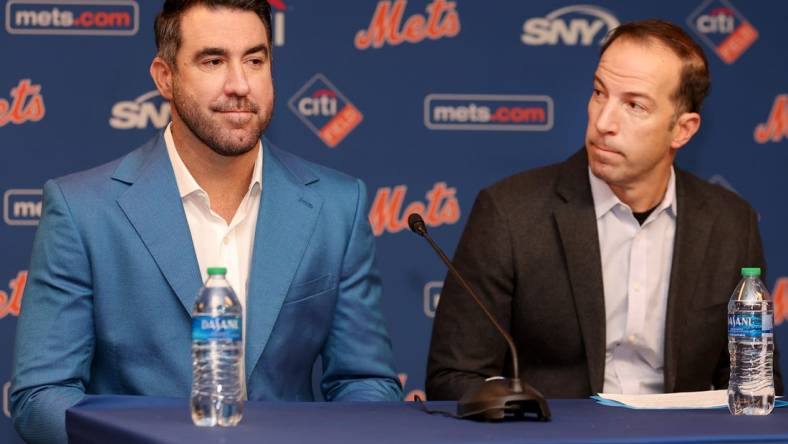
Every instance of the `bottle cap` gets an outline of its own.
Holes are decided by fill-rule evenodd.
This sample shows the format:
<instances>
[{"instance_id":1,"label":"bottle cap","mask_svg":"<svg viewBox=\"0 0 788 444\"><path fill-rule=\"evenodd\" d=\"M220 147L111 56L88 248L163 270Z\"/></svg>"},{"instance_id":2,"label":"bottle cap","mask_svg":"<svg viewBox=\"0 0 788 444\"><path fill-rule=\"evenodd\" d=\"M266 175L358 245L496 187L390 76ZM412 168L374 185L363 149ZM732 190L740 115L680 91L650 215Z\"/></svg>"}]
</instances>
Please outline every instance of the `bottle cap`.
<instances>
[{"instance_id":1,"label":"bottle cap","mask_svg":"<svg viewBox=\"0 0 788 444\"><path fill-rule=\"evenodd\" d=\"M745 277L760 276L761 274L761 269L758 267L744 267L746 268L741 268L741 275Z\"/></svg>"},{"instance_id":2,"label":"bottle cap","mask_svg":"<svg viewBox=\"0 0 788 444\"><path fill-rule=\"evenodd\" d=\"M209 276L220 275L226 275L227 271L227 267L207 267L207 272Z\"/></svg>"}]
</instances>

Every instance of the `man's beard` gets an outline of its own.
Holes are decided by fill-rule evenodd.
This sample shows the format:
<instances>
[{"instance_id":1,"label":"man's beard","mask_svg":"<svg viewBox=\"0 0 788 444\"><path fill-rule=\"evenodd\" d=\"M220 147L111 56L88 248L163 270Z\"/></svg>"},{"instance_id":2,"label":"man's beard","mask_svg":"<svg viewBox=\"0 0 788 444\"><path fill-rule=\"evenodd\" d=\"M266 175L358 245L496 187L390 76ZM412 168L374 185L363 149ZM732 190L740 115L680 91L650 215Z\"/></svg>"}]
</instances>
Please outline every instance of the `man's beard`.
<instances>
[{"instance_id":1,"label":"man's beard","mask_svg":"<svg viewBox=\"0 0 788 444\"><path fill-rule=\"evenodd\" d=\"M219 122L217 117L212 116L201 109L196 99L179 87L178 83L174 81L172 105L188 129L203 143L216 153L223 156L239 156L252 150L257 144L270 122L273 111L273 99L269 114L262 116L258 115L260 106L244 97L226 97L210 104L210 111L215 113L225 111L242 111L254 113L252 129L240 136L235 136Z\"/></svg>"}]
</instances>

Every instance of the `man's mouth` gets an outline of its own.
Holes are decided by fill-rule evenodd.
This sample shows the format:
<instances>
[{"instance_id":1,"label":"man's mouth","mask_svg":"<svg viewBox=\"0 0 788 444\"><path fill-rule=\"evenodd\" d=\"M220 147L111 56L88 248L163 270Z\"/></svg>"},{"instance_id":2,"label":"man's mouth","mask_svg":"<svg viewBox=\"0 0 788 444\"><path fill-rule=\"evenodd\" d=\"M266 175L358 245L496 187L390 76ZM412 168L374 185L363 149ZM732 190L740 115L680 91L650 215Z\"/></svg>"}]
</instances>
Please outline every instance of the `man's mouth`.
<instances>
[{"instance_id":1,"label":"man's mouth","mask_svg":"<svg viewBox=\"0 0 788 444\"><path fill-rule=\"evenodd\" d=\"M220 110L222 111L217 111L218 113L223 114L255 114L251 111L247 110Z\"/></svg>"},{"instance_id":2,"label":"man's mouth","mask_svg":"<svg viewBox=\"0 0 788 444\"><path fill-rule=\"evenodd\" d=\"M617 154L621 154L619 150L610 147L601 143L594 141L590 141L591 145L597 149L601 151Z\"/></svg>"}]
</instances>

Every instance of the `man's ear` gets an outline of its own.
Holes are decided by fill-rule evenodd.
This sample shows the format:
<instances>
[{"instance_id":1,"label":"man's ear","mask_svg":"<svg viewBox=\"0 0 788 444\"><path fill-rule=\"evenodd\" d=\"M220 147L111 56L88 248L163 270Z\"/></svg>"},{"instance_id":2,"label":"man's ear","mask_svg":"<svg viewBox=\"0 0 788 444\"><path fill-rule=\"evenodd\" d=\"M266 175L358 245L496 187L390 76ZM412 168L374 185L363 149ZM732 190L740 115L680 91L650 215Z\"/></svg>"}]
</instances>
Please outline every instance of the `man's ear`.
<instances>
[{"instance_id":1,"label":"man's ear","mask_svg":"<svg viewBox=\"0 0 788 444\"><path fill-rule=\"evenodd\" d=\"M150 74L161 96L167 100L172 100L172 93L173 69L165 60L158 56L156 56L153 60L150 66Z\"/></svg>"},{"instance_id":2,"label":"man's ear","mask_svg":"<svg viewBox=\"0 0 788 444\"><path fill-rule=\"evenodd\" d=\"M701 121L701 116L697 113L691 113L687 112L682 114L677 118L672 131L671 148L676 149L683 147L696 134L700 127Z\"/></svg>"}]
</instances>

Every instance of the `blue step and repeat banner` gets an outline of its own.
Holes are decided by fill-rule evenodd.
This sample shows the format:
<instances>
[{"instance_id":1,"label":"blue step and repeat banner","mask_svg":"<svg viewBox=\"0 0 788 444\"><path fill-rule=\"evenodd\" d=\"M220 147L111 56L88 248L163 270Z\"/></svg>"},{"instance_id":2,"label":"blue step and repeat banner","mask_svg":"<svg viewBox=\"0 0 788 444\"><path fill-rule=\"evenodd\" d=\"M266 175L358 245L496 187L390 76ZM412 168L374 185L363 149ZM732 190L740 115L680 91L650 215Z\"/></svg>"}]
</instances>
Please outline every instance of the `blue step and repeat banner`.
<instances>
[{"instance_id":1,"label":"blue step and repeat banner","mask_svg":"<svg viewBox=\"0 0 788 444\"><path fill-rule=\"evenodd\" d=\"M758 210L769 267L767 283L775 298L778 343L788 348L788 300L788 200L788 39L785 32L788 2L735 0L591 1L422 0L364 1L276 0L273 4L276 110L267 136L276 144L306 158L363 178L370 188L370 214L385 284L384 308L394 344L397 366L409 398L422 393L431 325L446 270L424 242L407 231L406 214L420 210L436 239L451 256L478 190L512 173L563 160L582 145L586 122L586 109L602 36L623 21L657 17L677 22L702 44L709 57L714 84L704 110L701 132L679 155L676 163L701 177L738 192ZM154 88L147 69L155 51L151 25L161 2L152 0L3 0L0 12L0 190L3 199L0 232L0 379L2 390L1 442L17 442L8 415L8 392L16 321L24 295L31 244L41 209L41 187L46 179L89 168L119 157L150 138L168 122L170 109ZM788 353L783 354L782 368L788 369Z\"/></svg>"}]
</instances>

